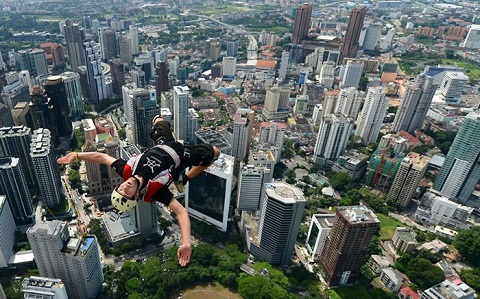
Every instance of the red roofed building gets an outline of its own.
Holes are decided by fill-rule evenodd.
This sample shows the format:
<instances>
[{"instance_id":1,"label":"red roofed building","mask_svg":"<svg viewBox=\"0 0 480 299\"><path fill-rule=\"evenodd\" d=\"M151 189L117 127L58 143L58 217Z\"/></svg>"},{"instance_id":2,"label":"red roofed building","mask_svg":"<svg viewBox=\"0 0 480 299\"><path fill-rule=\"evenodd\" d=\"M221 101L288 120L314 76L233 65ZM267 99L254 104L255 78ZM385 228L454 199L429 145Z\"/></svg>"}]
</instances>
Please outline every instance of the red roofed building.
<instances>
[{"instance_id":1,"label":"red roofed building","mask_svg":"<svg viewBox=\"0 0 480 299\"><path fill-rule=\"evenodd\" d=\"M405 288L401 288L399 293L398 294L398 298L401 299L419 299L420 297L418 294L409 287L403 287Z\"/></svg>"},{"instance_id":2,"label":"red roofed building","mask_svg":"<svg viewBox=\"0 0 480 299\"><path fill-rule=\"evenodd\" d=\"M406 139L408 144L409 144L409 148L413 148L418 146L422 144L421 143L420 140L419 140L415 137L411 135L407 132L403 130L401 130L400 129L399 134L402 138Z\"/></svg>"}]
</instances>

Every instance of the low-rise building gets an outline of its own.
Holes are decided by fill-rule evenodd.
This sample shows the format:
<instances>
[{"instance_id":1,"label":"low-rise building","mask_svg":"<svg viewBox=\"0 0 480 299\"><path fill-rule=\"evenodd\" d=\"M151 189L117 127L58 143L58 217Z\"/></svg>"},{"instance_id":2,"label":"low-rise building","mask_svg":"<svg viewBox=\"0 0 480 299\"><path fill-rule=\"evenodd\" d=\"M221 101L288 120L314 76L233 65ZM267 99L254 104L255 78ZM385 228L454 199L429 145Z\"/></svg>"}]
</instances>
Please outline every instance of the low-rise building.
<instances>
[{"instance_id":1,"label":"low-rise building","mask_svg":"<svg viewBox=\"0 0 480 299\"><path fill-rule=\"evenodd\" d=\"M412 253L415 248L416 248L417 244L416 239L415 241L416 234L412 229L404 227L397 227L397 228L392 239L392 244L395 249L398 253Z\"/></svg>"},{"instance_id":2,"label":"low-rise building","mask_svg":"<svg viewBox=\"0 0 480 299\"><path fill-rule=\"evenodd\" d=\"M473 299L477 297L474 290L469 286L463 282L460 278L453 276L434 286L424 291L419 299Z\"/></svg>"},{"instance_id":3,"label":"low-rise building","mask_svg":"<svg viewBox=\"0 0 480 299\"><path fill-rule=\"evenodd\" d=\"M363 177L366 171L367 167L367 156L355 150L351 150L344 155L340 156L334 163L332 167L332 171L339 172L343 172L348 174L353 180L357 180Z\"/></svg>"},{"instance_id":4,"label":"low-rise building","mask_svg":"<svg viewBox=\"0 0 480 299\"><path fill-rule=\"evenodd\" d=\"M394 293L396 293L399 291L402 284L404 280L404 275L399 271L393 268L389 267L382 270L380 277L381 282L383 283L385 287Z\"/></svg>"},{"instance_id":5,"label":"low-rise building","mask_svg":"<svg viewBox=\"0 0 480 299\"><path fill-rule=\"evenodd\" d=\"M383 269L390 267L391 265L390 261L384 256L382 255L371 255L370 261L369 265L371 270L377 275L381 273Z\"/></svg>"}]
</instances>

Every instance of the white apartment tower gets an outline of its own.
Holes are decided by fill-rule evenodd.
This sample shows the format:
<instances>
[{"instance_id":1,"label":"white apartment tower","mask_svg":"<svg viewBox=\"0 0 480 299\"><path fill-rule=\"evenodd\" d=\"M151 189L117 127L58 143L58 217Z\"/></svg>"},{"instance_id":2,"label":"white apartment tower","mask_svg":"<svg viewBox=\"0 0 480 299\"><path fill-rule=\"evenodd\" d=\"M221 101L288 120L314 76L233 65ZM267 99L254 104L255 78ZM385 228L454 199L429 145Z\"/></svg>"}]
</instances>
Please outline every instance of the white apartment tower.
<instances>
[{"instance_id":1,"label":"white apartment tower","mask_svg":"<svg viewBox=\"0 0 480 299\"><path fill-rule=\"evenodd\" d=\"M369 51L373 51L375 48L380 37L382 29L382 25L380 24L370 24L367 29L366 31L365 38L363 44L363 49Z\"/></svg>"},{"instance_id":2,"label":"white apartment tower","mask_svg":"<svg viewBox=\"0 0 480 299\"><path fill-rule=\"evenodd\" d=\"M341 155L342 155L346 147L353 128L353 119L349 117L346 117L341 114L327 114L321 121L314 152L315 162L323 164L331 164Z\"/></svg>"},{"instance_id":3,"label":"white apartment tower","mask_svg":"<svg viewBox=\"0 0 480 299\"><path fill-rule=\"evenodd\" d=\"M234 158L225 154L221 154L218 160L213 163L208 170L203 172L194 178L190 180L185 193L185 206L190 215L200 220L213 225L218 229L226 233L227 230L227 224L229 217L231 195L234 184L233 179Z\"/></svg>"},{"instance_id":4,"label":"white apartment tower","mask_svg":"<svg viewBox=\"0 0 480 299\"><path fill-rule=\"evenodd\" d=\"M260 208L260 218L258 222L258 231L252 240L247 240L247 245L251 253L255 256L272 264L283 265L290 263L303 213L306 202L302 191L297 187L281 182L266 185L265 195Z\"/></svg>"},{"instance_id":5,"label":"white apartment tower","mask_svg":"<svg viewBox=\"0 0 480 299\"><path fill-rule=\"evenodd\" d=\"M38 222L27 230L27 236L33 252L37 266L42 277L54 277L62 280L67 290L68 298L73 299L79 299L96 298L101 290L104 281L99 253L98 244L95 237L91 236L87 236L78 238L70 238L67 222L55 221Z\"/></svg>"},{"instance_id":6,"label":"white apartment tower","mask_svg":"<svg viewBox=\"0 0 480 299\"><path fill-rule=\"evenodd\" d=\"M464 90L469 78L462 72L455 72L447 71L443 80L440 86L440 96L447 104L451 104L455 105L460 104L462 92Z\"/></svg>"},{"instance_id":7,"label":"white apartment tower","mask_svg":"<svg viewBox=\"0 0 480 299\"><path fill-rule=\"evenodd\" d=\"M70 118L74 120L79 120L83 116L84 112L84 108L82 95L80 81L80 77L78 73L74 72L65 72L61 74L61 76L63 81L65 85L65 90L67 97L68 104L70 113Z\"/></svg>"},{"instance_id":8,"label":"white apartment tower","mask_svg":"<svg viewBox=\"0 0 480 299\"><path fill-rule=\"evenodd\" d=\"M364 67L364 64L359 62L348 61L346 65L346 67L341 80L341 87L353 87L358 88L363 71Z\"/></svg>"},{"instance_id":9,"label":"white apartment tower","mask_svg":"<svg viewBox=\"0 0 480 299\"><path fill-rule=\"evenodd\" d=\"M266 91L265 103L262 111L262 115L268 120L279 119L283 119L288 117L288 108L290 96L290 88L281 88L273 87Z\"/></svg>"},{"instance_id":10,"label":"white apartment tower","mask_svg":"<svg viewBox=\"0 0 480 299\"><path fill-rule=\"evenodd\" d=\"M237 209L240 211L257 211L259 207L259 203L261 198L264 182L264 172L263 168L252 166L254 165L244 165L239 174L237 204Z\"/></svg>"},{"instance_id":11,"label":"white apartment tower","mask_svg":"<svg viewBox=\"0 0 480 299\"><path fill-rule=\"evenodd\" d=\"M233 134L233 141L231 142L232 148L232 154L236 161L241 161L245 160L248 156L252 136L253 132L254 118L254 111L248 108L238 108L233 118L234 123Z\"/></svg>"},{"instance_id":12,"label":"white apartment tower","mask_svg":"<svg viewBox=\"0 0 480 299\"><path fill-rule=\"evenodd\" d=\"M281 61L280 65L279 74L278 76L280 80L285 80L287 73L288 64L289 58L289 52L287 51L283 51L282 54Z\"/></svg>"},{"instance_id":13,"label":"white apartment tower","mask_svg":"<svg viewBox=\"0 0 480 299\"><path fill-rule=\"evenodd\" d=\"M188 109L187 130L187 137L185 141L187 143L194 143L196 139L195 134L196 130L197 132L199 128L199 116L197 112L196 112L194 108L190 108Z\"/></svg>"},{"instance_id":14,"label":"white apartment tower","mask_svg":"<svg viewBox=\"0 0 480 299\"><path fill-rule=\"evenodd\" d=\"M129 28L129 32L131 44L131 52L133 56L139 52L138 29L139 28L135 25L130 25Z\"/></svg>"},{"instance_id":15,"label":"white apartment tower","mask_svg":"<svg viewBox=\"0 0 480 299\"><path fill-rule=\"evenodd\" d=\"M188 115L188 109L190 105L190 101L189 88L186 86L174 86L173 101L174 133L175 131L177 139L182 140L187 140L187 122L186 122Z\"/></svg>"},{"instance_id":16,"label":"white apartment tower","mask_svg":"<svg viewBox=\"0 0 480 299\"><path fill-rule=\"evenodd\" d=\"M89 93L90 100L94 103L97 103L104 99L108 97L106 85L105 77L102 71L100 49L94 41L84 43L85 60L85 64L87 72L87 82Z\"/></svg>"},{"instance_id":17,"label":"white apartment tower","mask_svg":"<svg viewBox=\"0 0 480 299\"><path fill-rule=\"evenodd\" d=\"M22 290L25 299L68 299L66 288L61 279L42 277L32 276L28 278L24 278L22 282Z\"/></svg>"},{"instance_id":18,"label":"white apartment tower","mask_svg":"<svg viewBox=\"0 0 480 299\"><path fill-rule=\"evenodd\" d=\"M236 72L236 57L224 57L222 63L222 77L224 78L228 78L233 80L234 77Z\"/></svg>"},{"instance_id":19,"label":"white apartment tower","mask_svg":"<svg viewBox=\"0 0 480 299\"><path fill-rule=\"evenodd\" d=\"M339 92L338 97L334 111L336 113L340 113L345 116L350 117L354 119L357 119L359 109L362 101L361 92L357 91L355 87L349 87L345 88L341 88Z\"/></svg>"},{"instance_id":20,"label":"white apartment tower","mask_svg":"<svg viewBox=\"0 0 480 299\"><path fill-rule=\"evenodd\" d=\"M387 197L387 200L394 202L399 208L404 208L409 204L415 193L426 171L430 158L413 152L403 159L397 172Z\"/></svg>"},{"instance_id":21,"label":"white apartment tower","mask_svg":"<svg viewBox=\"0 0 480 299\"><path fill-rule=\"evenodd\" d=\"M32 142L30 150L30 156L32 160L37 179L40 183L39 185L41 198L46 206L51 207L57 206L61 202L63 194L62 193L62 188L60 175L58 171L58 166L52 149L51 138L51 132L47 129L40 128L40 129L33 131Z\"/></svg>"},{"instance_id":22,"label":"white apartment tower","mask_svg":"<svg viewBox=\"0 0 480 299\"><path fill-rule=\"evenodd\" d=\"M29 223L34 217L34 210L32 201L25 177L22 168L19 158L11 157L0 157L0 193L5 194L16 224L22 224Z\"/></svg>"},{"instance_id":23,"label":"white apartment tower","mask_svg":"<svg viewBox=\"0 0 480 299\"><path fill-rule=\"evenodd\" d=\"M357 123L358 125L355 135L360 136L365 144L371 144L376 142L388 107L388 100L385 96L385 89L382 87L373 87L368 89L364 105L362 110L358 117Z\"/></svg>"},{"instance_id":24,"label":"white apartment tower","mask_svg":"<svg viewBox=\"0 0 480 299\"><path fill-rule=\"evenodd\" d=\"M471 25L471 26L465 39L462 46L466 48L475 49L480 49L480 25Z\"/></svg>"},{"instance_id":25,"label":"white apartment tower","mask_svg":"<svg viewBox=\"0 0 480 299\"><path fill-rule=\"evenodd\" d=\"M336 66L335 62L327 60L322 64L319 76L320 78L320 83L324 85L327 88L332 88L334 83L335 77L335 66Z\"/></svg>"},{"instance_id":26,"label":"white apartment tower","mask_svg":"<svg viewBox=\"0 0 480 299\"><path fill-rule=\"evenodd\" d=\"M16 227L12 213L9 204L5 195L0 195L0 268L7 268L9 259L13 252L13 248L15 241L15 235Z\"/></svg>"}]
</instances>

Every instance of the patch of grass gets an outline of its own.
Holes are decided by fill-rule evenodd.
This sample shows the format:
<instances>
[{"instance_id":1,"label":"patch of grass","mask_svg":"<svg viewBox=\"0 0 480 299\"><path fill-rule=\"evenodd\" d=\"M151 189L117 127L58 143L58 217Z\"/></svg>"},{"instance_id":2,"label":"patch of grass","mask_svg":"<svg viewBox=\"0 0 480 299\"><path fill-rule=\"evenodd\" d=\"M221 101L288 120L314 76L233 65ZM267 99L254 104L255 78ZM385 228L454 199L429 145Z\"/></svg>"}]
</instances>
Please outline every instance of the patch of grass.
<instances>
[{"instance_id":1,"label":"patch of grass","mask_svg":"<svg viewBox=\"0 0 480 299\"><path fill-rule=\"evenodd\" d=\"M369 294L367 289L362 285L360 284L356 284L358 285L350 286L344 286L330 290L330 298L349 299L353 298L358 299L370 299L371 295Z\"/></svg>"},{"instance_id":2,"label":"patch of grass","mask_svg":"<svg viewBox=\"0 0 480 299\"><path fill-rule=\"evenodd\" d=\"M454 65L457 62L458 66L465 69L465 73L469 78L471 80L479 80L480 78L480 66L477 64L473 62L468 62L463 60L457 59L449 59L446 58L442 59L442 64Z\"/></svg>"},{"instance_id":3,"label":"patch of grass","mask_svg":"<svg viewBox=\"0 0 480 299\"><path fill-rule=\"evenodd\" d=\"M250 11L251 9L247 7L244 7L232 5L218 5L220 6L212 7L198 7L197 5L196 9L200 15L201 14L208 15L213 14L224 13L241 12Z\"/></svg>"},{"instance_id":4,"label":"patch of grass","mask_svg":"<svg viewBox=\"0 0 480 299\"><path fill-rule=\"evenodd\" d=\"M213 282L215 283L209 283L208 286L197 286L194 288L189 289L182 292L183 295L180 297L183 299L194 299L198 298L211 299L241 299L241 296L235 293L231 292L228 288L224 288L221 284ZM178 299L178 296L173 297Z\"/></svg>"},{"instance_id":5,"label":"patch of grass","mask_svg":"<svg viewBox=\"0 0 480 299\"><path fill-rule=\"evenodd\" d=\"M393 236L397 227L406 226L400 222L385 215L378 213L375 214L380 222L380 238L382 241L391 239Z\"/></svg>"}]
</instances>

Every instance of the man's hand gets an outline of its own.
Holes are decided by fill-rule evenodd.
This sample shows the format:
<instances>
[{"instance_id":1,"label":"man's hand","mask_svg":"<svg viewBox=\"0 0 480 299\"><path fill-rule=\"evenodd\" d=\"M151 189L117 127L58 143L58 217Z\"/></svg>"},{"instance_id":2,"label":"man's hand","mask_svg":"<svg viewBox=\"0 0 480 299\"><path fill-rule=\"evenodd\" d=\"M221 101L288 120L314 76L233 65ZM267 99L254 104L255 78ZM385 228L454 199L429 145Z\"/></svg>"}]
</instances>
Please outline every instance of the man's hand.
<instances>
[{"instance_id":1,"label":"man's hand","mask_svg":"<svg viewBox=\"0 0 480 299\"><path fill-rule=\"evenodd\" d=\"M57 163L62 164L68 164L72 163L75 159L75 154L72 152L71 152L66 155L58 159L57 158Z\"/></svg>"},{"instance_id":2,"label":"man's hand","mask_svg":"<svg viewBox=\"0 0 480 299\"><path fill-rule=\"evenodd\" d=\"M179 261L180 266L184 267L185 266L186 266L190 259L191 253L192 251L190 243L185 243L187 244L182 244L179 248L177 252L177 254Z\"/></svg>"}]
</instances>

